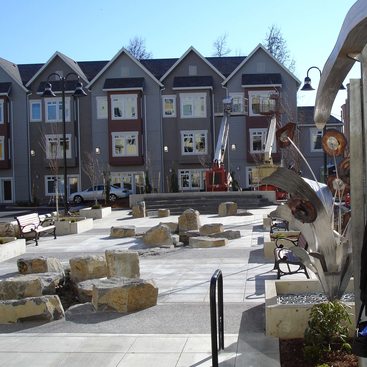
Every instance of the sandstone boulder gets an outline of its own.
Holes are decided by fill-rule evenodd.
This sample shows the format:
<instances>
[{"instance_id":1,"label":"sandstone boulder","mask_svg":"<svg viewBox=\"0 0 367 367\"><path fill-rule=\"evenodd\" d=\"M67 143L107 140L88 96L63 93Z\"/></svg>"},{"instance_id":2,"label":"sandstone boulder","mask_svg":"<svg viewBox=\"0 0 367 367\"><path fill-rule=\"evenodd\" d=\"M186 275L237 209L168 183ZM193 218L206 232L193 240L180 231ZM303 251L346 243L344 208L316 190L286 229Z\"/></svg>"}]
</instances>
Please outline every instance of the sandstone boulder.
<instances>
[{"instance_id":1,"label":"sandstone boulder","mask_svg":"<svg viewBox=\"0 0 367 367\"><path fill-rule=\"evenodd\" d=\"M227 230L220 233L215 233L207 235L210 237L226 238L227 240L231 240L241 238L241 234L240 231L231 230Z\"/></svg>"},{"instance_id":2,"label":"sandstone boulder","mask_svg":"<svg viewBox=\"0 0 367 367\"><path fill-rule=\"evenodd\" d=\"M0 301L0 324L6 324L27 321L47 321L47 322L60 319L64 317L64 311L62 305L58 296L54 295L47 295L49 296L30 297L19 300L6 300Z\"/></svg>"},{"instance_id":3,"label":"sandstone boulder","mask_svg":"<svg viewBox=\"0 0 367 367\"><path fill-rule=\"evenodd\" d=\"M64 273L64 269L62 264L57 258L53 257L49 257L39 256L41 257L25 258L21 258L17 260L17 265L19 273L23 274L42 273L51 272L55 272Z\"/></svg>"},{"instance_id":4,"label":"sandstone boulder","mask_svg":"<svg viewBox=\"0 0 367 367\"><path fill-rule=\"evenodd\" d=\"M178 223L176 222L162 222L158 224L163 224L169 227L169 228L172 234L173 233L178 233Z\"/></svg>"},{"instance_id":5,"label":"sandstone boulder","mask_svg":"<svg viewBox=\"0 0 367 367\"><path fill-rule=\"evenodd\" d=\"M146 217L146 206L144 201L142 201L132 206L132 216L135 218L139 218Z\"/></svg>"},{"instance_id":6,"label":"sandstone boulder","mask_svg":"<svg viewBox=\"0 0 367 367\"><path fill-rule=\"evenodd\" d=\"M158 290L153 281L149 280L122 278L111 278L106 280L100 279L93 287L92 303L97 311L113 311L122 313L138 311L151 307L157 304Z\"/></svg>"},{"instance_id":7,"label":"sandstone boulder","mask_svg":"<svg viewBox=\"0 0 367 367\"><path fill-rule=\"evenodd\" d=\"M20 299L28 297L37 297L42 295L42 285L40 277L30 279L24 276L20 277L19 276L15 277L11 277L0 281L0 300L13 300Z\"/></svg>"},{"instance_id":8,"label":"sandstone boulder","mask_svg":"<svg viewBox=\"0 0 367 367\"><path fill-rule=\"evenodd\" d=\"M119 227L111 227L110 233L110 237L116 238L120 238L133 237L136 235L136 230L135 226L123 226Z\"/></svg>"},{"instance_id":9,"label":"sandstone boulder","mask_svg":"<svg viewBox=\"0 0 367 367\"><path fill-rule=\"evenodd\" d=\"M12 223L6 222L0 222L0 237L17 237L19 233L19 231L18 226Z\"/></svg>"},{"instance_id":10,"label":"sandstone boulder","mask_svg":"<svg viewBox=\"0 0 367 367\"><path fill-rule=\"evenodd\" d=\"M216 238L201 236L199 237L191 237L189 241L189 245L194 248L201 248L218 247L225 246L227 243L227 239L223 238Z\"/></svg>"},{"instance_id":11,"label":"sandstone boulder","mask_svg":"<svg viewBox=\"0 0 367 367\"><path fill-rule=\"evenodd\" d=\"M191 231L181 232L180 231L179 237L179 241L185 245L186 246L190 245L189 244L189 241L191 237L196 237L200 236L200 234L199 230L189 230Z\"/></svg>"},{"instance_id":12,"label":"sandstone boulder","mask_svg":"<svg viewBox=\"0 0 367 367\"><path fill-rule=\"evenodd\" d=\"M201 236L205 236L216 233L222 232L224 231L224 227L223 224L219 223L213 223L211 224L206 224L202 226L201 226L199 231Z\"/></svg>"},{"instance_id":13,"label":"sandstone boulder","mask_svg":"<svg viewBox=\"0 0 367 367\"><path fill-rule=\"evenodd\" d=\"M170 209L169 209L162 208L158 209L158 217L166 217L170 216Z\"/></svg>"},{"instance_id":14,"label":"sandstone boulder","mask_svg":"<svg viewBox=\"0 0 367 367\"><path fill-rule=\"evenodd\" d=\"M185 232L191 230L199 230L200 226L200 213L196 210L192 209L188 209L184 211L182 215L178 217L179 231L180 233Z\"/></svg>"},{"instance_id":15,"label":"sandstone boulder","mask_svg":"<svg viewBox=\"0 0 367 367\"><path fill-rule=\"evenodd\" d=\"M218 210L218 215L222 217L228 216L237 215L237 203L233 202L222 202L224 203L220 203Z\"/></svg>"},{"instance_id":16,"label":"sandstone boulder","mask_svg":"<svg viewBox=\"0 0 367 367\"><path fill-rule=\"evenodd\" d=\"M170 228L164 224L157 224L159 225L153 227L146 232L143 237L144 244L151 247L169 247L173 245L173 240L171 234Z\"/></svg>"},{"instance_id":17,"label":"sandstone boulder","mask_svg":"<svg viewBox=\"0 0 367 367\"><path fill-rule=\"evenodd\" d=\"M102 278L107 276L107 269L106 260L104 255L88 255L86 256L76 257L69 260L70 266L70 279L74 282L78 282L83 281L89 279Z\"/></svg>"},{"instance_id":18,"label":"sandstone boulder","mask_svg":"<svg viewBox=\"0 0 367 367\"><path fill-rule=\"evenodd\" d=\"M107 278L115 277L138 278L140 277L140 272L139 257L138 253L134 251L120 250L108 250L105 252L107 267Z\"/></svg>"}]
</instances>

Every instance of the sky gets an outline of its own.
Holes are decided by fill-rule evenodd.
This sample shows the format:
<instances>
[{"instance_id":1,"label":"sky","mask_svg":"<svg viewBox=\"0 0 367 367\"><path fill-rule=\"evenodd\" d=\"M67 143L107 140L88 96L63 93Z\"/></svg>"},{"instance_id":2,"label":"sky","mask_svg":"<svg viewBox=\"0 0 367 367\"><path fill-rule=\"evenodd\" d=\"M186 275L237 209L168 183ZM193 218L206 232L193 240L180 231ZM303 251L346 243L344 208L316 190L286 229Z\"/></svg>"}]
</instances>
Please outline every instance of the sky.
<instances>
[{"instance_id":1,"label":"sky","mask_svg":"<svg viewBox=\"0 0 367 367\"><path fill-rule=\"evenodd\" d=\"M18 64L31 63L45 63L58 50L76 61L103 60L111 60L118 51L129 44L129 40L137 36L144 40L147 51L152 53L153 58L180 58L191 45L203 56L214 56L213 42L220 36L227 35L227 44L233 56L250 54L259 43L263 44L270 27L274 25L279 28L291 57L295 62L295 76L303 83L308 69L312 66L322 69L334 46L346 13L357 0L262 0L261 3L253 0L177 0L170 3L162 0L141 0L137 3L125 0L0 0L1 10L1 25L3 37L0 46L0 57ZM298 91L298 106L314 106L316 92L306 92ZM346 91L340 91L333 106L332 114L340 119L340 107L346 100ZM316 90L321 74L315 69L311 69L309 76L312 80L312 85ZM356 64L344 82L345 86L350 78L360 78L360 68Z\"/></svg>"}]
</instances>

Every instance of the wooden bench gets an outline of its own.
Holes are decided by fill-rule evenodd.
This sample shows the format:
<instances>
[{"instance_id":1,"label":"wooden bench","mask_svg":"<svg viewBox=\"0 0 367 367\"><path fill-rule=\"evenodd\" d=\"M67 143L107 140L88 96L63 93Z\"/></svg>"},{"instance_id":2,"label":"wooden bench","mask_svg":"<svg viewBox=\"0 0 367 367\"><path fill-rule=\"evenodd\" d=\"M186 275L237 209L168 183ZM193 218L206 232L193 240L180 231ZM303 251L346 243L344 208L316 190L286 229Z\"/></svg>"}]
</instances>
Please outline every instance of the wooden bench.
<instances>
[{"instance_id":1,"label":"wooden bench","mask_svg":"<svg viewBox=\"0 0 367 367\"><path fill-rule=\"evenodd\" d=\"M37 246L38 246L38 242L41 233L45 233L49 232L53 234L56 240L56 228L54 224L54 220L49 218L45 218L42 222L38 213L25 214L27 215L16 216L15 218L17 221L19 227L20 237L21 237L27 240L35 240ZM49 222L46 224L44 223Z\"/></svg>"},{"instance_id":2,"label":"wooden bench","mask_svg":"<svg viewBox=\"0 0 367 367\"><path fill-rule=\"evenodd\" d=\"M294 255L291 249L292 246L298 246L306 250L308 246L306 241L304 237L300 234L298 238L294 239L283 237L278 238L274 241L276 246L274 250L274 254L275 260L274 267L277 271L277 279L280 279L281 276L294 274L297 273L304 273L309 280L309 275L306 266L302 263L301 259Z\"/></svg>"}]
</instances>

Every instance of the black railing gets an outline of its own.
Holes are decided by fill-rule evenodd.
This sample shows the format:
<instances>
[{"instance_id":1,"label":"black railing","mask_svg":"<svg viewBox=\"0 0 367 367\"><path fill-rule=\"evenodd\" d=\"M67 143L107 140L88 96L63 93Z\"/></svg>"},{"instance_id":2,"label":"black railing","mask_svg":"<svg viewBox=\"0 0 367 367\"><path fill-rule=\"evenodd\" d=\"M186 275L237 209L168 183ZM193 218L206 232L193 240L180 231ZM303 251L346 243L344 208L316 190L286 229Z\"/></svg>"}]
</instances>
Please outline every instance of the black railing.
<instances>
[{"instance_id":1,"label":"black railing","mask_svg":"<svg viewBox=\"0 0 367 367\"><path fill-rule=\"evenodd\" d=\"M223 303L223 278L221 270L217 269L214 273L211 279L210 284L210 308L211 330L212 363L212 367L218 367L218 350L224 350L224 326ZM217 283L218 285L218 328L217 325L217 310L216 293ZM218 346L218 339L219 341L219 349Z\"/></svg>"}]
</instances>

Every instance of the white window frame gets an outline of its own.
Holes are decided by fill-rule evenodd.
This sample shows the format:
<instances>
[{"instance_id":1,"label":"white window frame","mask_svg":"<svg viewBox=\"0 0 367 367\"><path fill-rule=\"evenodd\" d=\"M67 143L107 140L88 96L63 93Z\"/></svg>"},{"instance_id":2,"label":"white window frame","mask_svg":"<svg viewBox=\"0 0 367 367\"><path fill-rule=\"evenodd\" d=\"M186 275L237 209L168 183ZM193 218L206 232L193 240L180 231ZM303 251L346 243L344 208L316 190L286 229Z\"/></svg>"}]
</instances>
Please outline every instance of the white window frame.
<instances>
[{"instance_id":1,"label":"white window frame","mask_svg":"<svg viewBox=\"0 0 367 367\"><path fill-rule=\"evenodd\" d=\"M45 134L46 150L46 159L62 159L63 157L63 149L62 145L63 139L63 134L47 134L46 136ZM70 159L72 157L71 150L71 134L66 134L67 147L66 152L66 158ZM52 143L56 143L56 153L54 156L52 153Z\"/></svg>"},{"instance_id":2,"label":"white window frame","mask_svg":"<svg viewBox=\"0 0 367 367\"><path fill-rule=\"evenodd\" d=\"M264 153L264 149L265 147L268 129L266 128L250 128L249 131L249 145L250 149L249 150L251 154ZM261 136L261 143L262 149L260 150L254 150L254 138L258 136Z\"/></svg>"},{"instance_id":3,"label":"white window frame","mask_svg":"<svg viewBox=\"0 0 367 367\"><path fill-rule=\"evenodd\" d=\"M97 119L107 119L108 117L108 107L107 96L97 96L96 99L96 110Z\"/></svg>"},{"instance_id":4,"label":"white window frame","mask_svg":"<svg viewBox=\"0 0 367 367\"><path fill-rule=\"evenodd\" d=\"M180 93L180 116L182 119L189 118L207 118L207 112L206 93Z\"/></svg>"},{"instance_id":5,"label":"white window frame","mask_svg":"<svg viewBox=\"0 0 367 367\"><path fill-rule=\"evenodd\" d=\"M315 128L310 128L310 152L314 152L316 153L323 152L322 144L321 142L323 135L323 130L322 130ZM320 149L316 149L315 146L318 137L320 137Z\"/></svg>"},{"instance_id":6,"label":"white window frame","mask_svg":"<svg viewBox=\"0 0 367 367\"><path fill-rule=\"evenodd\" d=\"M250 167L246 167L246 187L249 188L255 187L257 186L256 184L251 182L252 173L253 169L257 168L256 167L252 167L248 166Z\"/></svg>"},{"instance_id":7,"label":"white window frame","mask_svg":"<svg viewBox=\"0 0 367 367\"><path fill-rule=\"evenodd\" d=\"M137 94L114 94L110 96L111 100L111 116L112 120L134 120L138 119L138 98Z\"/></svg>"},{"instance_id":8,"label":"white window frame","mask_svg":"<svg viewBox=\"0 0 367 367\"><path fill-rule=\"evenodd\" d=\"M62 122L62 98L60 97L53 97L51 98L45 98L44 102L45 104L45 120L49 123ZM65 97L65 122L71 122L70 105L71 98L69 97ZM55 119L50 119L49 107L54 105L55 107Z\"/></svg>"},{"instance_id":9,"label":"white window frame","mask_svg":"<svg viewBox=\"0 0 367 367\"><path fill-rule=\"evenodd\" d=\"M40 100L30 100L30 112L29 110L30 117L30 121L33 122L41 122L42 120L42 100L38 99ZM34 117L33 110L33 106L34 106L37 105L39 106L39 117L37 118Z\"/></svg>"},{"instance_id":10,"label":"white window frame","mask_svg":"<svg viewBox=\"0 0 367 367\"><path fill-rule=\"evenodd\" d=\"M0 159L1 161L5 160L5 136L0 136Z\"/></svg>"},{"instance_id":11,"label":"white window frame","mask_svg":"<svg viewBox=\"0 0 367 367\"><path fill-rule=\"evenodd\" d=\"M205 169L185 169L181 170L178 170L178 174L179 188L180 191L195 191L204 190ZM199 175L199 185L197 186L193 186L194 179L193 175ZM186 181L187 185L183 185L183 180L186 176Z\"/></svg>"},{"instance_id":12,"label":"white window frame","mask_svg":"<svg viewBox=\"0 0 367 367\"><path fill-rule=\"evenodd\" d=\"M207 138L208 133L207 130L190 130L184 131L185 130L181 131L181 154L184 155L203 155L207 154L208 150L208 136ZM197 140L200 136L200 138L204 137L205 141L204 142L205 145L204 150L201 150L197 149ZM191 135L192 139L192 152L186 151L185 148L186 147L185 142L186 139L190 138Z\"/></svg>"},{"instance_id":13,"label":"white window frame","mask_svg":"<svg viewBox=\"0 0 367 367\"><path fill-rule=\"evenodd\" d=\"M4 106L5 104L3 99L0 99L0 124L4 124Z\"/></svg>"},{"instance_id":14,"label":"white window frame","mask_svg":"<svg viewBox=\"0 0 367 367\"><path fill-rule=\"evenodd\" d=\"M238 92L236 93L229 93L229 96L232 97L233 101L232 106L232 110L231 114L235 115L238 114L238 115L245 114L245 104L244 93Z\"/></svg>"},{"instance_id":15,"label":"white window frame","mask_svg":"<svg viewBox=\"0 0 367 367\"><path fill-rule=\"evenodd\" d=\"M45 177L44 175L45 191L45 196L53 196L57 195L55 190L51 191L49 191L49 187L48 183L51 181L55 182L54 181L56 177L57 178L58 186L58 194L61 196L65 195L64 194L64 176L62 175L46 175ZM68 185L67 188L68 193L67 194L69 197L70 193L70 182L73 178L77 180L77 191L81 190L80 189L80 179L79 175L68 175L67 178Z\"/></svg>"},{"instance_id":16,"label":"white window frame","mask_svg":"<svg viewBox=\"0 0 367 367\"><path fill-rule=\"evenodd\" d=\"M139 156L139 132L135 131L127 132L113 132L111 133L112 143L112 157L128 157ZM122 151L120 154L116 152L116 140L117 140L120 139L124 140L123 144ZM128 147L129 143L128 140L130 139L135 139L135 144L129 144L135 146L136 146L135 151L136 152L129 152Z\"/></svg>"},{"instance_id":17,"label":"white window frame","mask_svg":"<svg viewBox=\"0 0 367 367\"><path fill-rule=\"evenodd\" d=\"M163 96L162 97L162 105L163 117L166 118L175 118L177 115L176 108L177 110L176 103L176 95L165 95Z\"/></svg>"},{"instance_id":18,"label":"white window frame","mask_svg":"<svg viewBox=\"0 0 367 367\"><path fill-rule=\"evenodd\" d=\"M256 91L250 91L248 92L249 98L249 115L252 116L263 116L259 111L258 109L254 109L253 106L255 101L259 101L259 110L261 104L265 110L275 110L275 105L274 107L275 100L270 100L270 96L275 94L278 93L274 90L258 90Z\"/></svg>"}]
</instances>

